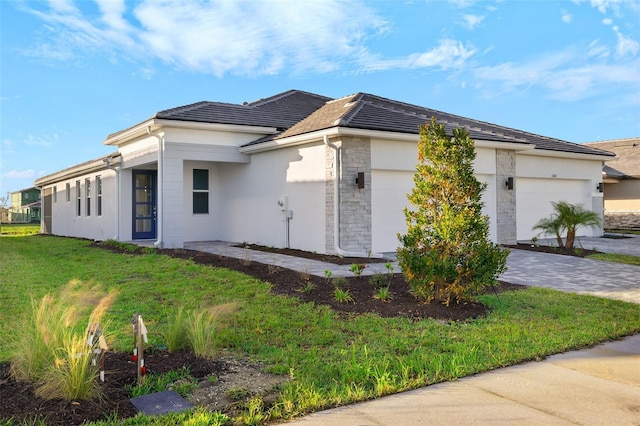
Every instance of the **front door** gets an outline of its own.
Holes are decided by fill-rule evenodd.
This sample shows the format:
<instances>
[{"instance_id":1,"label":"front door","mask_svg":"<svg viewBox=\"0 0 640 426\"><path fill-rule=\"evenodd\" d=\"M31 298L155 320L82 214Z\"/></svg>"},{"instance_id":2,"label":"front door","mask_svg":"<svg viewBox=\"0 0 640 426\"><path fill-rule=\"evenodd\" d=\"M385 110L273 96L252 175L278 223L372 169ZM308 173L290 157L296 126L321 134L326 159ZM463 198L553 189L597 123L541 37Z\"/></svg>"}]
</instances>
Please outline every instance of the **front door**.
<instances>
[{"instance_id":1,"label":"front door","mask_svg":"<svg viewBox=\"0 0 640 426\"><path fill-rule=\"evenodd\" d=\"M143 239L156 239L156 192L157 172L154 170L137 170L133 172L133 220L132 237L134 240Z\"/></svg>"}]
</instances>

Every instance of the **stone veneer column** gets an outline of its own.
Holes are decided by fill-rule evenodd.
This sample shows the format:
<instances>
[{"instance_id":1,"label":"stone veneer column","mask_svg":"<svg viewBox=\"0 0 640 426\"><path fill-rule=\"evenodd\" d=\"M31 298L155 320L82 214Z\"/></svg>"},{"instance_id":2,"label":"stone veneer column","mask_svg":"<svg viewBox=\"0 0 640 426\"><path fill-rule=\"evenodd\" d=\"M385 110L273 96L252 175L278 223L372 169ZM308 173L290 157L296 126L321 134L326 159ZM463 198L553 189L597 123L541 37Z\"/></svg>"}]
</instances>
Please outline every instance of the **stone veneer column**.
<instances>
[{"instance_id":1,"label":"stone veneer column","mask_svg":"<svg viewBox=\"0 0 640 426\"><path fill-rule=\"evenodd\" d=\"M496 149L496 200L497 204L496 209L497 218L496 223L497 227L496 232L498 244L515 244L517 240L516 194L516 187L517 183L515 173L515 151ZM514 186L512 190L508 189L505 184L509 177L514 178Z\"/></svg>"},{"instance_id":2,"label":"stone veneer column","mask_svg":"<svg viewBox=\"0 0 640 426\"><path fill-rule=\"evenodd\" d=\"M371 153L370 138L345 137L338 141L331 141L341 148L340 171L341 175L339 180L340 184L340 247L345 250L367 253L371 251L372 245L371 204ZM334 192L335 150L327 146L326 177L326 249L328 253L335 253L334 240ZM365 185L364 189L359 189L355 182L358 172L364 172L365 178Z\"/></svg>"}]
</instances>

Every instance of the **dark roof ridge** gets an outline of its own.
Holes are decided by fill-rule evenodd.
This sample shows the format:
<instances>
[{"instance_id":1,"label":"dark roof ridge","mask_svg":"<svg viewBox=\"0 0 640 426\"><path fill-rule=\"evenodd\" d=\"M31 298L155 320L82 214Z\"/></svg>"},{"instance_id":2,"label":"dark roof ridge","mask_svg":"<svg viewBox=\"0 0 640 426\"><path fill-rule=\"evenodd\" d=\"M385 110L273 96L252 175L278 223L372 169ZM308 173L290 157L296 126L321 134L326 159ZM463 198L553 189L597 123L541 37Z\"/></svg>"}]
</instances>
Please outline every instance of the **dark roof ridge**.
<instances>
[{"instance_id":1,"label":"dark roof ridge","mask_svg":"<svg viewBox=\"0 0 640 426\"><path fill-rule=\"evenodd\" d=\"M364 105L364 101L361 101L362 93L357 93L352 95L350 95L352 99L345 103L344 107L349 109L339 119L334 122L334 125L346 125L350 123L352 118L361 110ZM338 100L345 100L349 97L343 97Z\"/></svg>"},{"instance_id":2,"label":"dark roof ridge","mask_svg":"<svg viewBox=\"0 0 640 426\"><path fill-rule=\"evenodd\" d=\"M313 96L318 98L330 100L331 98L325 96L310 92L300 90L296 89L292 89L266 98L262 98L255 101L249 102L243 105L244 107L253 108L261 107L261 106L275 102L281 99L298 93Z\"/></svg>"},{"instance_id":3,"label":"dark roof ridge","mask_svg":"<svg viewBox=\"0 0 640 426\"><path fill-rule=\"evenodd\" d=\"M241 107L241 105L221 102L203 101L193 103L184 105L156 112L151 118L163 118L160 116L169 116L174 114L187 112L195 110L200 108L204 106L212 105L216 105L234 107Z\"/></svg>"}]
</instances>

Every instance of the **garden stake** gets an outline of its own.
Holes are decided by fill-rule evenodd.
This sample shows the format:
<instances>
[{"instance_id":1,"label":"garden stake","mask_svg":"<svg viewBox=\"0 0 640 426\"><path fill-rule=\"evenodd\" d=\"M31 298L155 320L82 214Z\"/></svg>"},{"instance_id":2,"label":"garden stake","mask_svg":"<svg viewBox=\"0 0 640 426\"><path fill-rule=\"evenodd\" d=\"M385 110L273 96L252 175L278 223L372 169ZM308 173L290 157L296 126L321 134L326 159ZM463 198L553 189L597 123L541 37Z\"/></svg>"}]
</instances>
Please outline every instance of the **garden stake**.
<instances>
[{"instance_id":1,"label":"garden stake","mask_svg":"<svg viewBox=\"0 0 640 426\"><path fill-rule=\"evenodd\" d=\"M144 377L146 374L146 368L144 362L144 343L148 342L147 335L147 330L143 322L142 318L140 314L136 314L134 317L134 346L137 341L137 347L134 347L134 355L137 360L137 375L138 383L140 384L144 382Z\"/></svg>"}]
</instances>

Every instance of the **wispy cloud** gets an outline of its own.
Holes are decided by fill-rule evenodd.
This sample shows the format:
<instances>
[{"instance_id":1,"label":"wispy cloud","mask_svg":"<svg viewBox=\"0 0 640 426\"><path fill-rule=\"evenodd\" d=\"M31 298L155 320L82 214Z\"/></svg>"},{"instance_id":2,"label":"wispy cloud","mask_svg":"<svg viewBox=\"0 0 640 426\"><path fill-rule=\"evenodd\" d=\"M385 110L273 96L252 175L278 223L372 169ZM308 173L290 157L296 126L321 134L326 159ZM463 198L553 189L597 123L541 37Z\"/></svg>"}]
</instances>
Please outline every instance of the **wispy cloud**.
<instances>
[{"instance_id":1,"label":"wispy cloud","mask_svg":"<svg viewBox=\"0 0 640 426\"><path fill-rule=\"evenodd\" d=\"M33 169L15 170L15 169L4 173L0 176L4 179L27 179L32 178L35 176L35 172Z\"/></svg>"},{"instance_id":2,"label":"wispy cloud","mask_svg":"<svg viewBox=\"0 0 640 426\"><path fill-rule=\"evenodd\" d=\"M58 134L48 135L40 135L28 134L24 139L23 143L28 146L45 147L49 147L54 145L59 138Z\"/></svg>"},{"instance_id":3,"label":"wispy cloud","mask_svg":"<svg viewBox=\"0 0 640 426\"><path fill-rule=\"evenodd\" d=\"M365 41L387 31L387 22L366 5L358 1L344 2L337 0L293 2L284 0L274 0L267 2L186 2L178 0L144 0L129 10L124 0L97 0L99 17L86 15L70 0L49 1L49 9L34 9L30 11L45 21L51 35L30 50L29 54L47 59L69 60L77 53L87 54L95 51L115 57L161 61L182 69L222 76L229 73L240 75L271 75L285 70L325 72L334 70L366 51ZM142 76L148 78L151 74L143 71Z\"/></svg>"},{"instance_id":4,"label":"wispy cloud","mask_svg":"<svg viewBox=\"0 0 640 426\"><path fill-rule=\"evenodd\" d=\"M486 16L474 15L470 14L467 14L463 15L463 25L467 28L471 30L472 30L478 26L484 21L485 17Z\"/></svg>"},{"instance_id":5,"label":"wispy cloud","mask_svg":"<svg viewBox=\"0 0 640 426\"><path fill-rule=\"evenodd\" d=\"M392 59L382 59L370 56L363 57L362 61L362 71L380 71L394 69L411 69L430 68L443 69L460 68L464 66L465 62L475 54L476 50L473 46L465 45L460 41L449 39L439 40L438 46L424 52L414 53L402 58Z\"/></svg>"},{"instance_id":6,"label":"wispy cloud","mask_svg":"<svg viewBox=\"0 0 640 426\"><path fill-rule=\"evenodd\" d=\"M573 19L573 16L569 13L563 9L561 18L563 22L567 23L571 23Z\"/></svg>"},{"instance_id":7,"label":"wispy cloud","mask_svg":"<svg viewBox=\"0 0 640 426\"><path fill-rule=\"evenodd\" d=\"M533 88L542 90L546 98L564 101L574 101L586 98L600 93L601 88L606 87L608 91L630 87L637 87L640 83L640 76L637 72L640 66L640 59L623 63L608 63L604 61L593 63L583 58L579 49L568 49L563 51L537 58L521 63L505 63L493 66L478 67L473 72L477 85L483 88L487 96L495 96L505 93ZM595 54L606 57L606 50L602 50L597 44L590 46Z\"/></svg>"},{"instance_id":8,"label":"wispy cloud","mask_svg":"<svg viewBox=\"0 0 640 426\"><path fill-rule=\"evenodd\" d=\"M637 56L640 49L640 43L636 41L629 37L627 37L620 32L618 27L614 25L613 29L617 36L616 57L619 58L633 57Z\"/></svg>"}]
</instances>

